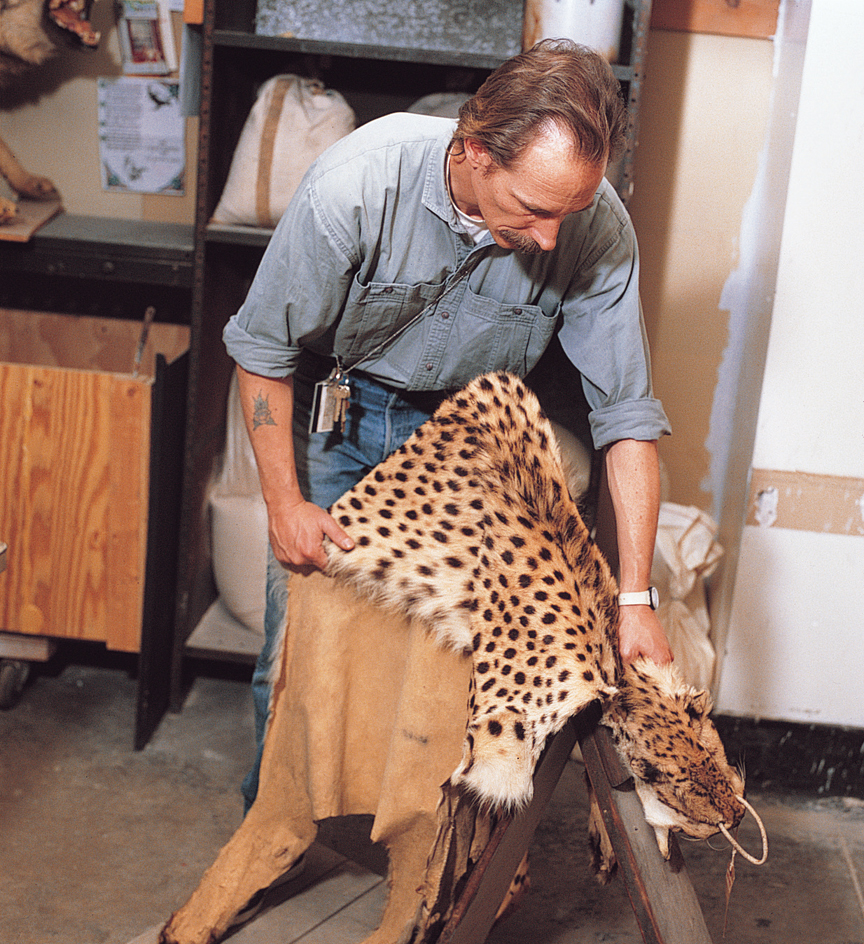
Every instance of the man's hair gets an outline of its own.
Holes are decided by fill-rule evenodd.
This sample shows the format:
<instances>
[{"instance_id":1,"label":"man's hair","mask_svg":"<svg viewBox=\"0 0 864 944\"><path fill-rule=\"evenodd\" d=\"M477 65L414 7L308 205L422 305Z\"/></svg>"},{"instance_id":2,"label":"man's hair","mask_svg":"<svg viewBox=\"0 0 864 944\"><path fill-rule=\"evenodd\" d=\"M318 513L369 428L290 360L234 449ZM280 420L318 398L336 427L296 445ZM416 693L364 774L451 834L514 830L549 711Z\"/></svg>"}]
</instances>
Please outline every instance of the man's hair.
<instances>
[{"instance_id":1,"label":"man's hair","mask_svg":"<svg viewBox=\"0 0 864 944\"><path fill-rule=\"evenodd\" d=\"M508 60L489 76L474 96L462 105L451 146L453 153L462 153L467 138L479 140L498 167L512 167L538 135L556 126L571 135L578 157L592 164L615 158L624 146L627 126L627 112L620 85L607 61L594 50L565 39L547 39Z\"/></svg>"}]
</instances>

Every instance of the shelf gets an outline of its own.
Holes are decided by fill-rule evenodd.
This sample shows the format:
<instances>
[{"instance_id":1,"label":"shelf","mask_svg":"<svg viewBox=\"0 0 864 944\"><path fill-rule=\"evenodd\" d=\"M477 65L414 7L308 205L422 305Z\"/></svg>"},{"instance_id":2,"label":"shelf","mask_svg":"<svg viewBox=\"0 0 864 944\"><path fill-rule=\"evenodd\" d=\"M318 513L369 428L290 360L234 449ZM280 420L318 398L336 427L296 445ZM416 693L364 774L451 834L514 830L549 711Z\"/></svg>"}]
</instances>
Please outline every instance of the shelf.
<instances>
[{"instance_id":1,"label":"shelf","mask_svg":"<svg viewBox=\"0 0 864 944\"><path fill-rule=\"evenodd\" d=\"M228 243L226 244L266 247L274 230L270 228L244 225L209 223L205 230L205 239L209 242Z\"/></svg>"},{"instance_id":2,"label":"shelf","mask_svg":"<svg viewBox=\"0 0 864 944\"><path fill-rule=\"evenodd\" d=\"M242 663L254 665L263 643L263 636L251 630L236 620L227 609L221 599L217 598L204 615L186 642L185 647L185 655L199 658Z\"/></svg>"},{"instance_id":3,"label":"shelf","mask_svg":"<svg viewBox=\"0 0 864 944\"><path fill-rule=\"evenodd\" d=\"M26 243L4 243L0 255L0 270L113 281L125 281L145 284L189 288L192 282L194 243L192 226L98 217L61 213L43 225Z\"/></svg>"},{"instance_id":4,"label":"shelf","mask_svg":"<svg viewBox=\"0 0 864 944\"><path fill-rule=\"evenodd\" d=\"M327 41L289 37L267 36L242 31L213 30L213 46L231 48L334 56L368 60L415 63L475 69L486 69L493 70L503 63L507 57L474 53L470 51L428 49ZM635 71L630 66L613 64L612 68L619 81L630 81Z\"/></svg>"},{"instance_id":5,"label":"shelf","mask_svg":"<svg viewBox=\"0 0 864 944\"><path fill-rule=\"evenodd\" d=\"M505 61L505 57L475 54L468 51L427 49L327 41L289 37L266 36L238 31L215 30L213 36L214 46L338 56L348 58L433 64L471 68L494 69Z\"/></svg>"}]
</instances>

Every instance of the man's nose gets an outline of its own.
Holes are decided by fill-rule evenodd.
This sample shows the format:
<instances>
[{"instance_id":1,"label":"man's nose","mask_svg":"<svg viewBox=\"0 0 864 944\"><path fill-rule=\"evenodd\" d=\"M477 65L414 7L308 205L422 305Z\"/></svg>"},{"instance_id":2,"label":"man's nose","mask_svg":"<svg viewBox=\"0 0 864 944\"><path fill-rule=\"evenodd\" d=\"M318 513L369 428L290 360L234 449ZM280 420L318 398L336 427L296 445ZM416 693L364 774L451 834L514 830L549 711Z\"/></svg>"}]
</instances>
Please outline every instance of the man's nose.
<instances>
[{"instance_id":1,"label":"man's nose","mask_svg":"<svg viewBox=\"0 0 864 944\"><path fill-rule=\"evenodd\" d=\"M532 227L531 232L532 237L544 251L550 251L555 247L560 226L560 220L555 219L537 220Z\"/></svg>"}]
</instances>

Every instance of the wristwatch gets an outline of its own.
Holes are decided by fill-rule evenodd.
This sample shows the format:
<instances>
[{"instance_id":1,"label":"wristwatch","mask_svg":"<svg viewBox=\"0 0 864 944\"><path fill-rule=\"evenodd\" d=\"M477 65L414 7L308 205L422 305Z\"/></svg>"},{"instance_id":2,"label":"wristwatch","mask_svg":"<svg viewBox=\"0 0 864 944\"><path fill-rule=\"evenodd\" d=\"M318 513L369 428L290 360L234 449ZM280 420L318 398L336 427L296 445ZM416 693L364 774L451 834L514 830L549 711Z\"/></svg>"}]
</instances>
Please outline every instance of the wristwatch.
<instances>
[{"instance_id":1,"label":"wristwatch","mask_svg":"<svg viewBox=\"0 0 864 944\"><path fill-rule=\"evenodd\" d=\"M618 599L619 606L632 605L649 605L653 611L659 607L659 595L656 587L651 586L646 591L638 592L620 593Z\"/></svg>"}]
</instances>

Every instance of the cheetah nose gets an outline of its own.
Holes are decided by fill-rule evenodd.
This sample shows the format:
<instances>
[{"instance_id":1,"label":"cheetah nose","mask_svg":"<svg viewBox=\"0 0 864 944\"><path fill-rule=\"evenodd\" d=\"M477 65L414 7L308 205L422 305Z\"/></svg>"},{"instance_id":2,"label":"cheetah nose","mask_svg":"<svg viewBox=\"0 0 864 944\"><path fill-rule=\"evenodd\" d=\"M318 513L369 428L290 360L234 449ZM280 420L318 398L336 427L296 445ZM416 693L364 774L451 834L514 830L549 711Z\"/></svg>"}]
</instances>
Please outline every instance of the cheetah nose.
<instances>
[{"instance_id":1,"label":"cheetah nose","mask_svg":"<svg viewBox=\"0 0 864 944\"><path fill-rule=\"evenodd\" d=\"M766 862L768 854L768 843L766 830L760 818L752 806L741 796L736 796L736 798L755 819L759 828L762 842L762 855L759 860L745 850L731 834L727 825L723 823L719 824L719 829L724 836L730 843L735 851L739 853L746 859L755 865L761 865Z\"/></svg>"}]
</instances>

